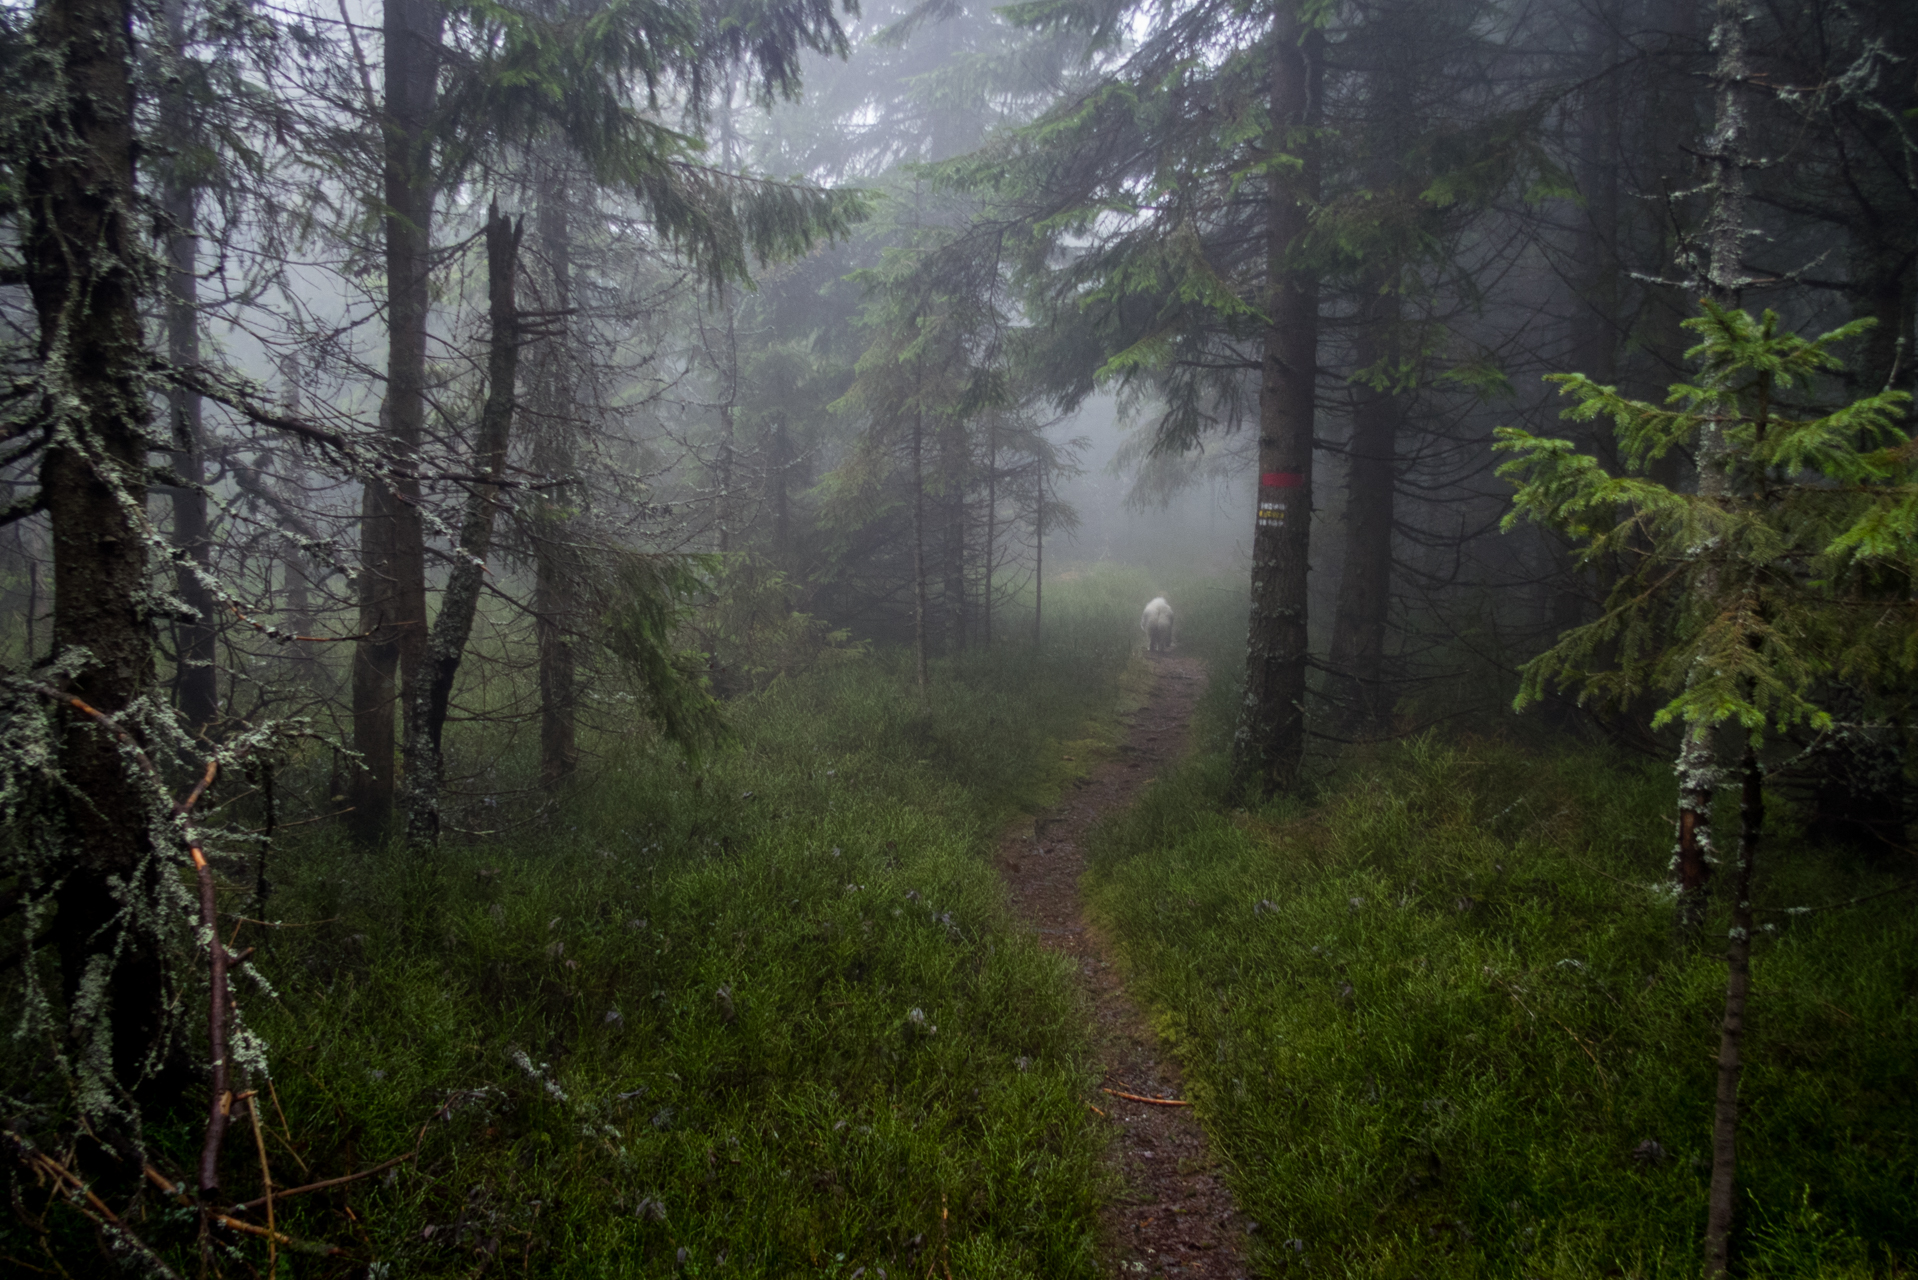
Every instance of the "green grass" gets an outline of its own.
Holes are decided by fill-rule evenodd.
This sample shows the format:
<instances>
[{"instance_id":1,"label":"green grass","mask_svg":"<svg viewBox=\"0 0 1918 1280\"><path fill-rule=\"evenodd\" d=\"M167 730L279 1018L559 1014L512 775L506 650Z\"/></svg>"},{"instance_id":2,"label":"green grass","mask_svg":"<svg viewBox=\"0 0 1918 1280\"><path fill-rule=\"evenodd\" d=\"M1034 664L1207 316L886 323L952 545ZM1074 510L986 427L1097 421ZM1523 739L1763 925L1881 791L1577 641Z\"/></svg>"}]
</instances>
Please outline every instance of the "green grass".
<instances>
[{"instance_id":1,"label":"green grass","mask_svg":"<svg viewBox=\"0 0 1918 1280\"><path fill-rule=\"evenodd\" d=\"M1482 741L1446 749L1426 740L1348 768L1317 801L1248 816L1219 807L1222 761L1205 756L1159 786L1098 836L1092 892L1181 1056L1202 1116L1229 1163L1265 1274L1373 1277L1691 1276L1699 1273L1724 965L1713 946L1693 952L1672 942L1670 901L1657 891L1669 849L1670 775L1585 753L1551 757ZM1828 915L1775 916L1755 955L1741 1153L1743 1263L1753 1276L1883 1275L1918 1258L1918 1002L1918 926L1907 898L1892 897ZM1780 907L1848 898L1874 882L1781 840L1766 848L1759 902Z\"/></svg>"},{"instance_id":2,"label":"green grass","mask_svg":"<svg viewBox=\"0 0 1918 1280\"><path fill-rule=\"evenodd\" d=\"M606 767L552 829L508 848L468 848L427 869L309 859L277 909L342 922L312 936L315 956L347 956L285 992L287 1013L257 1014L268 1040L309 1045L281 1075L294 1133L311 1136L333 1106L354 1122L325 1162L341 1167L402 1151L425 1123L422 1167L370 1196L360 1215L382 1227L368 1249L408 1275L469 1270L483 1250L540 1251L543 1268L581 1276L673 1273L684 1248L687 1274L777 1275L868 1266L904 1276L940 1241L942 1207L955 1267L983 1277L1090 1275L1097 1140L1085 1124L1083 1038L1060 966L1011 929L981 843L1014 806L1043 798L1045 748L1087 711L1084 688L1048 698L1043 668L1020 686L1002 678L941 683L930 714L919 712L899 671L856 670L772 690L740 715L741 747L696 777L663 752L639 751ZM469 1094L448 1120L426 1121L454 1090Z\"/></svg>"},{"instance_id":3,"label":"green grass","mask_svg":"<svg viewBox=\"0 0 1918 1280\"><path fill-rule=\"evenodd\" d=\"M1129 618L1091 602L1058 613L1044 653L1011 647L942 662L923 710L902 655L881 655L785 680L732 706L737 743L695 769L643 729L596 745L600 766L541 823L496 839L449 843L431 861L314 838L276 852L269 915L288 927L241 929L274 993L241 979L236 991L250 1027L266 1041L279 1108L267 1110L269 1151L280 1186L346 1173L417 1149L419 1157L384 1176L281 1204L278 1225L296 1239L340 1245L345 1257L283 1255L281 1275L469 1276L484 1270L564 1276L919 1276L942 1257L965 1278L1094 1276L1102 1139L1084 1102L1092 1082L1085 1029L1066 966L1011 922L987 851L995 831L1018 812L1044 805L1084 762L1070 746L1112 717L1132 639ZM151 1199L138 1227L193 1272L190 1216ZM223 1185L235 1200L257 1196L261 1181L251 1128L236 1125L227 1143ZM148 1130L166 1169L190 1170L200 1126L193 1112ZM55 1251L85 1266L94 1244L76 1214L51 1209ZM248 1239L217 1256L227 1275L264 1274L265 1247ZM0 1229L5 1254L41 1257L19 1222Z\"/></svg>"}]
</instances>

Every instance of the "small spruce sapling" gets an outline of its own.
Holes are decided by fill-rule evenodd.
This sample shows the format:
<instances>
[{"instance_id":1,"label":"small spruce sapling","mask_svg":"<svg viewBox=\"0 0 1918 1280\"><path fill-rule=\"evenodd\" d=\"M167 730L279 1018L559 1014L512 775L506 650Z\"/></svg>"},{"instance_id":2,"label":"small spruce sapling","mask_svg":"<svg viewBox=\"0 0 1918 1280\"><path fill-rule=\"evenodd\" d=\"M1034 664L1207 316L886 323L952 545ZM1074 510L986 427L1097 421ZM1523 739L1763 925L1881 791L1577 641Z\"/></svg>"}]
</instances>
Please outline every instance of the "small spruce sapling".
<instances>
[{"instance_id":1,"label":"small spruce sapling","mask_svg":"<svg viewBox=\"0 0 1918 1280\"><path fill-rule=\"evenodd\" d=\"M1624 701L1649 691L1669 696L1652 725L1683 724L1688 742L1721 725L1742 732L1740 840L1731 909L1707 1234L1708 1275L1722 1274L1733 1217L1741 1040L1750 978L1753 864L1763 821L1763 744L1795 730L1822 736L1835 726L1828 702L1836 686L1878 691L1918 670L1918 450L1902 426L1909 396L1890 389L1825 412L1811 406L1825 377L1841 367L1832 350L1871 324L1865 319L1810 340L1782 330L1770 310L1758 317L1706 301L1687 326L1702 339L1687 355L1701 367L1697 383L1674 385L1664 407L1630 399L1577 373L1551 377L1575 403L1562 416L1576 422L1612 420L1625 474L1614 475L1568 442L1501 427L1496 449L1514 456L1499 469L1518 486L1507 528L1528 517L1573 539L1583 564L1607 559L1620 568L1599 619L1571 630L1523 668L1518 708L1538 700L1548 685L1577 689L1581 698ZM1715 440L1711 463L1723 473L1688 495L1648 478L1651 462L1702 437Z\"/></svg>"}]
</instances>

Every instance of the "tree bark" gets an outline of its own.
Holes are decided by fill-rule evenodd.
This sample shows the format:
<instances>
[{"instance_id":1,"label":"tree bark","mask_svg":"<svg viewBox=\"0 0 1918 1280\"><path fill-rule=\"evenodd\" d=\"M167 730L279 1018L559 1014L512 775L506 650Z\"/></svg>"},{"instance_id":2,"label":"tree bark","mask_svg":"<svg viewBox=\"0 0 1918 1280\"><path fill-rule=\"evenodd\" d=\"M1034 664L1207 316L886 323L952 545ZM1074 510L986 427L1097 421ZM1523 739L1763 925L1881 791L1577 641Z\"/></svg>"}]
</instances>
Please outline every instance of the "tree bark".
<instances>
[{"instance_id":1,"label":"tree bark","mask_svg":"<svg viewBox=\"0 0 1918 1280\"><path fill-rule=\"evenodd\" d=\"M532 467L543 482L567 481L564 488L542 488L533 496L531 509L535 574L534 603L540 703L540 753L542 786L554 787L577 768L575 613L575 564L567 532L573 498L574 463L570 436L575 398L566 373L568 356L564 336L545 342L536 356L540 361L540 403L544 416L534 440ZM553 286L552 309L560 313L561 335L571 306L570 205L564 174L557 163L545 170L538 196L537 230Z\"/></svg>"},{"instance_id":2,"label":"tree bark","mask_svg":"<svg viewBox=\"0 0 1918 1280\"><path fill-rule=\"evenodd\" d=\"M1706 1240L1705 1280L1721 1280L1729 1274L1730 1246L1736 1203L1736 1150L1739 1114L1738 1090L1746 1009L1750 988L1751 933L1753 922L1751 899L1756 854L1764 822L1762 774L1755 749L1748 743L1742 757L1741 834L1727 956L1728 975L1719 1055Z\"/></svg>"},{"instance_id":3,"label":"tree bark","mask_svg":"<svg viewBox=\"0 0 1918 1280\"><path fill-rule=\"evenodd\" d=\"M431 169L431 117L437 102L437 81L444 14L435 0L385 0L383 13L385 122L384 172L388 329L387 385L382 424L392 450L409 463L417 459L424 432L426 335L429 310L431 223L435 192ZM411 717L420 703L415 696L427 648L424 534L416 480L367 478L363 494L359 632L352 675L355 747L363 759L353 796L353 826L363 840L378 840L390 827L395 792L394 710L401 703ZM406 741L422 741L409 725Z\"/></svg>"},{"instance_id":4,"label":"tree bark","mask_svg":"<svg viewBox=\"0 0 1918 1280\"><path fill-rule=\"evenodd\" d=\"M993 600L996 547L997 479L997 442L998 418L995 414L988 417L987 432L987 467L986 521L983 566L982 613L982 642L989 650L992 643Z\"/></svg>"},{"instance_id":5,"label":"tree bark","mask_svg":"<svg viewBox=\"0 0 1918 1280\"><path fill-rule=\"evenodd\" d=\"M926 702L929 692L928 655L928 595L925 528L926 522L923 464L923 412L916 409L910 442L911 460L915 664L919 697L922 704Z\"/></svg>"},{"instance_id":6,"label":"tree bark","mask_svg":"<svg viewBox=\"0 0 1918 1280\"><path fill-rule=\"evenodd\" d=\"M1232 792L1254 800L1295 785L1304 755L1309 562L1319 285L1315 273L1295 260L1318 188L1317 147L1304 131L1317 115L1321 37L1303 21L1293 0L1281 0L1275 12L1270 73L1271 155L1294 154L1302 161L1295 169L1275 166L1268 175L1266 243L1269 327L1264 334L1260 399L1258 508L1255 517L1245 696L1232 745Z\"/></svg>"},{"instance_id":7,"label":"tree bark","mask_svg":"<svg viewBox=\"0 0 1918 1280\"><path fill-rule=\"evenodd\" d=\"M33 13L31 46L45 76L65 89L28 127L34 133L21 167L27 223L20 255L37 318L42 418L51 430L39 477L51 528L54 577L53 646L55 656L88 655L68 684L68 692L110 717L125 712L150 691L154 677L144 508L147 492L148 417L135 196L131 7L123 0L42 0ZM135 767L91 718L63 705L58 743L62 857L56 901L61 972L71 1031L83 1068L104 1056L121 1087L136 1088L159 1055L171 1057L163 922L174 909L162 894L167 875L151 842L153 795Z\"/></svg>"},{"instance_id":8,"label":"tree bark","mask_svg":"<svg viewBox=\"0 0 1918 1280\"><path fill-rule=\"evenodd\" d=\"M1726 309L1739 306L1745 281L1741 260L1746 235L1745 124L1743 85L1749 74L1746 55L1744 0L1712 0L1714 19L1711 41L1717 56L1713 70L1714 128L1700 155L1709 172L1710 203L1700 275L1711 302ZM1680 823L1675 858L1679 895L1675 925L1682 936L1694 933L1704 918L1712 869L1710 829L1712 803L1720 778L1712 725L1696 721L1687 726L1677 765L1680 800ZM1696 448L1699 496L1721 503L1732 500L1722 425L1714 418L1702 425ZM1700 590L1705 599L1717 598L1720 579L1710 569L1701 577Z\"/></svg>"},{"instance_id":9,"label":"tree bark","mask_svg":"<svg viewBox=\"0 0 1918 1280\"><path fill-rule=\"evenodd\" d=\"M488 388L475 444L475 471L484 478L472 488L465 504L456 556L430 635L427 663L417 696L421 703L409 723L409 732L420 736L405 753L412 767L406 782L408 843L418 852L437 845L444 777L443 731L453 688L476 613L485 573L484 560L490 554L499 492L498 481L504 469L511 434L520 343L515 283L523 225L500 214L492 205L485 230L489 308Z\"/></svg>"},{"instance_id":10,"label":"tree bark","mask_svg":"<svg viewBox=\"0 0 1918 1280\"><path fill-rule=\"evenodd\" d=\"M941 541L942 563L942 600L945 616L946 645L948 652L963 652L967 643L967 618L965 584L965 499L967 450L964 420L951 414L941 434L941 503L944 527Z\"/></svg>"},{"instance_id":11,"label":"tree bark","mask_svg":"<svg viewBox=\"0 0 1918 1280\"><path fill-rule=\"evenodd\" d=\"M219 606L203 575L211 575L211 555L207 498L199 488L179 488L172 493L173 541L192 561L176 567L176 590L198 617L180 624L175 680L176 703L187 730L202 735L219 716L218 673L214 663ZM195 366L199 361L196 212L196 185L175 156L166 176L161 199L168 222L166 321L169 360L177 369ZM201 396L176 386L167 395L175 471L192 487L205 483L204 442ZM172 85L161 102L161 128L170 138L185 139L193 135L193 125L184 87ZM174 58L185 58L186 30L185 6L182 0L168 0L163 17Z\"/></svg>"},{"instance_id":12,"label":"tree bark","mask_svg":"<svg viewBox=\"0 0 1918 1280\"><path fill-rule=\"evenodd\" d=\"M767 499L772 518L771 560L776 567L786 571L792 566L788 546L791 533L790 508L790 473L794 460L790 437L783 415L775 418L768 436L768 451L766 477Z\"/></svg>"},{"instance_id":13,"label":"tree bark","mask_svg":"<svg viewBox=\"0 0 1918 1280\"><path fill-rule=\"evenodd\" d=\"M1405 411L1402 395L1361 382L1355 384L1347 468L1347 498L1344 516L1345 551L1329 662L1342 686L1348 722L1355 729L1368 730L1380 724L1392 711L1384 680L1384 650L1391 591L1397 432ZM1361 370L1397 365L1400 304L1396 276L1370 281L1355 357ZM1395 367L1386 368L1386 377L1396 377Z\"/></svg>"},{"instance_id":14,"label":"tree bark","mask_svg":"<svg viewBox=\"0 0 1918 1280\"><path fill-rule=\"evenodd\" d=\"M1041 646L1043 635L1043 555L1045 516L1045 469L1043 456L1035 459L1036 493L1034 522L1035 544L1034 582L1035 596L1035 609L1033 623L1033 646L1036 652Z\"/></svg>"}]
</instances>

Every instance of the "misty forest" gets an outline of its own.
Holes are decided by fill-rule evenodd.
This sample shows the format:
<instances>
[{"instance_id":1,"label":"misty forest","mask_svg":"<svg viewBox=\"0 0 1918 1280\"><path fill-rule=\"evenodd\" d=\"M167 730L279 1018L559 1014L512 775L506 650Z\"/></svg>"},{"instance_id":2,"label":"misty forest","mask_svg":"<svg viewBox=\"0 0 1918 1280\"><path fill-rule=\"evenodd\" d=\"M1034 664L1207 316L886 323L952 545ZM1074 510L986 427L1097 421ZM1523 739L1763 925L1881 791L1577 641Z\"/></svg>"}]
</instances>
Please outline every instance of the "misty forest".
<instances>
[{"instance_id":1,"label":"misty forest","mask_svg":"<svg viewBox=\"0 0 1918 1280\"><path fill-rule=\"evenodd\" d=\"M1887 1277L1918 1275L1918 111L1918 3L1868 0L4 0L0 41L0 1265L13 1276L1090 1278Z\"/></svg>"}]
</instances>

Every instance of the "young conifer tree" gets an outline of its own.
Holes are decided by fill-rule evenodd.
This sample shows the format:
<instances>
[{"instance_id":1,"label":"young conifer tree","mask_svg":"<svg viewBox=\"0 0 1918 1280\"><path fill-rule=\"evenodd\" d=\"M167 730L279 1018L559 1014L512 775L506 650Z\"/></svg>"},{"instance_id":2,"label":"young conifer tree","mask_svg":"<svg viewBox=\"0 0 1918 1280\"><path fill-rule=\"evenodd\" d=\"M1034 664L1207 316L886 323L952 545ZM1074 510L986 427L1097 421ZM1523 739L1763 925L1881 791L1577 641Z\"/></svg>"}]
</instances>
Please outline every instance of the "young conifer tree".
<instances>
[{"instance_id":1,"label":"young conifer tree","mask_svg":"<svg viewBox=\"0 0 1918 1280\"><path fill-rule=\"evenodd\" d=\"M1610 421L1624 466L1618 475L1566 442L1503 427L1497 448L1516 455L1500 469L1519 485L1508 528L1527 516L1581 545L1584 564L1625 563L1597 620L1573 629L1525 667L1519 707L1537 701L1550 683L1623 704L1650 691L1668 696L1652 723L1682 725L1687 742L1709 741L1721 727L1740 736L1741 829L1731 899L1704 1274L1710 1280L1726 1275L1734 1214L1741 1052L1750 982L1753 877L1764 816L1765 748L1793 733L1823 735L1835 726L1828 698L1835 683L1883 692L1918 671L1918 604L1909 591L1918 569L1918 462L1902 422L1910 397L1892 389L1820 413L1805 404L1840 366L1833 349L1867 330L1864 320L1811 340L1784 331L1771 311L1758 318L1708 302L1688 326L1699 335L1697 382L1675 386L1665 406L1630 399L1577 373L1553 378L1576 403L1565 415L1574 422ZM1687 494L1650 478L1657 459L1711 432L1721 469L1718 482Z\"/></svg>"}]
</instances>

